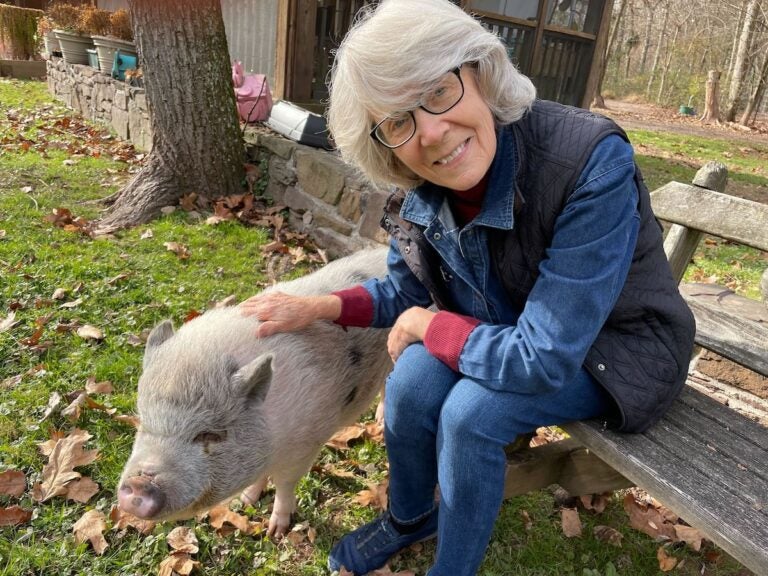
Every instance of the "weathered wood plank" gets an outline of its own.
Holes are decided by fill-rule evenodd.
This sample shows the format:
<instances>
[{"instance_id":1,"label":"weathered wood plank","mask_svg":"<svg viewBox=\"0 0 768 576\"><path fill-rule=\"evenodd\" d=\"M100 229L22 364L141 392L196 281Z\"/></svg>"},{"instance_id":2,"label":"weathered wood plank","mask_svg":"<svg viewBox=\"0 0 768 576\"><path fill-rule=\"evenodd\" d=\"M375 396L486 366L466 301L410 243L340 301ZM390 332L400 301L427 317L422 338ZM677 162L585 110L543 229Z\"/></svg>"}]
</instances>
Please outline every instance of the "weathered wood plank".
<instances>
[{"instance_id":1,"label":"weathered wood plank","mask_svg":"<svg viewBox=\"0 0 768 576\"><path fill-rule=\"evenodd\" d=\"M654 212L658 218L734 241L761 250L768 251L768 205L755 202L678 182L670 182L650 194Z\"/></svg>"},{"instance_id":2,"label":"weathered wood plank","mask_svg":"<svg viewBox=\"0 0 768 576\"><path fill-rule=\"evenodd\" d=\"M694 314L697 326L696 335L696 343L763 375L768 376L768 309L762 303L736 295L733 291L721 286L710 284L680 284L680 290Z\"/></svg>"},{"instance_id":3,"label":"weathered wood plank","mask_svg":"<svg viewBox=\"0 0 768 576\"><path fill-rule=\"evenodd\" d=\"M586 445L599 457L652 495L705 534L740 562L758 574L768 574L768 482L751 481L747 472L752 471L759 477L765 477L768 472L768 451L765 447L767 433L765 428L735 414L728 408L691 389L686 389L680 402L648 433L629 435L600 430L597 422L572 423L562 426L568 433ZM704 439L715 437L719 434L730 434L722 445L724 450L737 445L739 454L748 454L746 470L725 470L728 454L720 450L712 452ZM676 419L692 407L698 412L681 427ZM698 433L691 434L687 424L692 425ZM734 417L738 418L738 425L734 426Z\"/></svg>"}]
</instances>

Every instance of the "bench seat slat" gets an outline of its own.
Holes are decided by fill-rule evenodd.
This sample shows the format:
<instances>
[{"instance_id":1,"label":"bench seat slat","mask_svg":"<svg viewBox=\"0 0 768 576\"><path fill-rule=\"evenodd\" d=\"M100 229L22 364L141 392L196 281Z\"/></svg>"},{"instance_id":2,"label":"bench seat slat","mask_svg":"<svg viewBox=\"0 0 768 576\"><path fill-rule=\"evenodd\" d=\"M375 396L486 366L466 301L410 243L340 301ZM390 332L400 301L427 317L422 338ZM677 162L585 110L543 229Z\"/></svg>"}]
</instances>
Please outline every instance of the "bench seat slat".
<instances>
[{"instance_id":1,"label":"bench seat slat","mask_svg":"<svg viewBox=\"0 0 768 576\"><path fill-rule=\"evenodd\" d=\"M680 285L681 293L697 319L696 342L700 345L763 375L768 377L768 355L765 350L768 346L768 309L760 302L739 296L727 288L713 284L685 283Z\"/></svg>"},{"instance_id":2,"label":"bench seat slat","mask_svg":"<svg viewBox=\"0 0 768 576\"><path fill-rule=\"evenodd\" d=\"M599 457L700 530L732 556L758 574L768 574L768 483L739 482L747 477L737 466L723 477L729 458L727 454L712 450L699 443L676 422L677 415L693 408L701 415L699 427L702 437L715 436L719 433L728 433L726 444L737 444L739 453L750 455L746 467L765 477L768 460L764 427L741 417L737 425L733 424L734 417L731 409L686 386L681 399L651 431L643 434L623 434L601 430L598 422L576 422L561 426L572 436L583 443Z\"/></svg>"},{"instance_id":3,"label":"bench seat slat","mask_svg":"<svg viewBox=\"0 0 768 576\"><path fill-rule=\"evenodd\" d=\"M677 401L690 406L710 420L719 421L727 421L728 428L742 438L746 438L755 445L768 452L768 429L746 418L715 400L702 393L693 394L689 393L690 387L687 387Z\"/></svg>"},{"instance_id":4,"label":"bench seat slat","mask_svg":"<svg viewBox=\"0 0 768 576\"><path fill-rule=\"evenodd\" d=\"M768 483L766 479L767 469L764 460L765 453L752 447L752 453L743 459L734 460L731 455L710 447L711 444L698 438L672 419L680 415L678 410L670 419L665 419L647 433L646 437L664 452L665 457L671 457L673 462L683 463L690 469L694 469L709 479L709 483L718 485L718 491L731 493L735 497L743 499L747 504L768 507ZM723 428L718 428L713 431L720 432Z\"/></svg>"},{"instance_id":5,"label":"bench seat slat","mask_svg":"<svg viewBox=\"0 0 768 576\"><path fill-rule=\"evenodd\" d=\"M764 455L766 451L750 438L746 438L731 429L726 423L711 421L706 416L687 405L680 403L674 414L674 423L680 433L690 436L692 442L696 443L695 448L701 450L707 463L714 461L725 466L724 472L727 477L731 471L741 476L740 471L746 470L745 474L751 479L756 480L765 492L768 488L768 461L754 461L756 455ZM661 421L666 425L669 419ZM655 429L648 432L656 434Z\"/></svg>"}]
</instances>

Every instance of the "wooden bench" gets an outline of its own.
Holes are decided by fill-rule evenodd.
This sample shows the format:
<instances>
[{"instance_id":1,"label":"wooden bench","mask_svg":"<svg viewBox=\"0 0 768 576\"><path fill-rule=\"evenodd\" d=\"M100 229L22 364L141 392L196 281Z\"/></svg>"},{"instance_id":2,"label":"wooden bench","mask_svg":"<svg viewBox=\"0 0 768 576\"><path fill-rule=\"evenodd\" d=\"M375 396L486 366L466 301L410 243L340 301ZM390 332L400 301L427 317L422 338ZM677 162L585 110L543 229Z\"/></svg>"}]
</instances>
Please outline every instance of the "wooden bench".
<instances>
[{"instance_id":1,"label":"wooden bench","mask_svg":"<svg viewBox=\"0 0 768 576\"><path fill-rule=\"evenodd\" d=\"M571 437L563 441L511 453L508 465L506 496L516 495L557 483L573 495L593 494L635 485L642 488L759 576L768 576L768 414L759 409L768 405L757 398L757 410L744 403L745 410L735 410L738 400L727 404L710 396L714 383L693 370L679 399L661 421L643 434L623 434L603 430L597 421L570 423L561 427ZM693 185L671 182L650 194L656 217L672 224L665 241L665 249L675 276L680 280L704 233L768 252L768 206L723 194L728 172L722 164L710 163L698 172ZM696 344L768 377L768 303L748 300L723 287L703 284L682 284L681 289L697 320Z\"/></svg>"}]
</instances>

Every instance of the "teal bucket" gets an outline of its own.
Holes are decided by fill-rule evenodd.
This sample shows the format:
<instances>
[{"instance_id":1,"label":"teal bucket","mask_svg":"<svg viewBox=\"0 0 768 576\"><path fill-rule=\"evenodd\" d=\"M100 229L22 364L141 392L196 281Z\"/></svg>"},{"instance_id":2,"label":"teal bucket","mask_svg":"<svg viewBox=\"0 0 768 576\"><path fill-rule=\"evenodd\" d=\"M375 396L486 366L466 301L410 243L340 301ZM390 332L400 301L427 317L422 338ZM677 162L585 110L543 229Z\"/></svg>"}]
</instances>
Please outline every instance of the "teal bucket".
<instances>
[{"instance_id":1,"label":"teal bucket","mask_svg":"<svg viewBox=\"0 0 768 576\"><path fill-rule=\"evenodd\" d=\"M682 104L679 108L679 113L682 115L691 116L695 115L695 111L693 107L687 106Z\"/></svg>"}]
</instances>

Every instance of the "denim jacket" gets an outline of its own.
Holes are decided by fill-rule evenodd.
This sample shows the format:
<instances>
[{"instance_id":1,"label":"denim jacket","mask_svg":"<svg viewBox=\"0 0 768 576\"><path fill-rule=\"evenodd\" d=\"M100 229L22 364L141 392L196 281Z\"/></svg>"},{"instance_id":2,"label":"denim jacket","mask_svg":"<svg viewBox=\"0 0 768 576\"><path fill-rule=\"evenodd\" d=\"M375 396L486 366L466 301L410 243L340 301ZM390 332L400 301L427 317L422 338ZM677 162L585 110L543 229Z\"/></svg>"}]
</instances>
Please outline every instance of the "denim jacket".
<instances>
[{"instance_id":1,"label":"denim jacket","mask_svg":"<svg viewBox=\"0 0 768 576\"><path fill-rule=\"evenodd\" d=\"M618 298L631 262L639 227L632 147L619 136L607 136L595 148L578 179L562 213L557 217L553 241L541 266L539 277L522 310L511 304L492 265L489 249L489 230L511 230L514 226L515 185L518 153L510 127L501 127L497 133L497 152L491 167L486 194L480 214L463 228L456 225L444 191L429 183L408 192L399 215L406 221L418 225L440 259L440 274L449 299L448 310L480 320L467 336L458 359L458 371L488 387L522 393L540 393L554 390L566 384L582 366L588 351ZM412 306L428 306L433 303L429 292L410 270L394 241L389 252L389 276L382 281L372 280L364 284L374 303L373 326L390 327L402 312Z\"/></svg>"}]
</instances>

